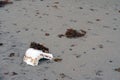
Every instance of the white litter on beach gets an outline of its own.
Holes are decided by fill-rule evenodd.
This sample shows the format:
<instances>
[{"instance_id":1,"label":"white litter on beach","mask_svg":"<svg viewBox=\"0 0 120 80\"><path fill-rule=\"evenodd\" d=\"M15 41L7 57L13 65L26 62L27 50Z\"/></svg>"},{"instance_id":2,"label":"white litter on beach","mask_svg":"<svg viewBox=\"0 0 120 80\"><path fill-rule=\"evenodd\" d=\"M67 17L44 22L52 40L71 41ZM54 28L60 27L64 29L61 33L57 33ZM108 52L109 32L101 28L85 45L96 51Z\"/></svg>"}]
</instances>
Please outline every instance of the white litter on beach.
<instances>
[{"instance_id":1,"label":"white litter on beach","mask_svg":"<svg viewBox=\"0 0 120 80\"><path fill-rule=\"evenodd\" d=\"M35 49L31 48L27 49L27 50L24 56L23 61L27 63L29 65L35 66L38 65L40 59L44 58L47 59L52 60L53 56L52 54L46 53L40 50Z\"/></svg>"}]
</instances>

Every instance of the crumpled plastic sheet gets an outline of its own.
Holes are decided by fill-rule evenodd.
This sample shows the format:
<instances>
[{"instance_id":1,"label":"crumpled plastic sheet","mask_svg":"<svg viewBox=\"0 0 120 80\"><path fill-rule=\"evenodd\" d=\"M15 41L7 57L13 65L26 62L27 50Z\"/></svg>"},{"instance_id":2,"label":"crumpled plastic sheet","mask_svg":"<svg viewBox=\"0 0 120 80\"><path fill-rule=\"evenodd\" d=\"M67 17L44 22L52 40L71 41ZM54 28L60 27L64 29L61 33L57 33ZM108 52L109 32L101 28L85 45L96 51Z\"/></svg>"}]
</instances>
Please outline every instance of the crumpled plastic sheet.
<instances>
[{"instance_id":1,"label":"crumpled plastic sheet","mask_svg":"<svg viewBox=\"0 0 120 80\"><path fill-rule=\"evenodd\" d=\"M53 59L53 55L52 54L43 52L43 51L31 48L30 48L28 49L27 49L23 59L23 61L29 65L36 66L38 65L40 59L44 58L47 59L52 60Z\"/></svg>"}]
</instances>

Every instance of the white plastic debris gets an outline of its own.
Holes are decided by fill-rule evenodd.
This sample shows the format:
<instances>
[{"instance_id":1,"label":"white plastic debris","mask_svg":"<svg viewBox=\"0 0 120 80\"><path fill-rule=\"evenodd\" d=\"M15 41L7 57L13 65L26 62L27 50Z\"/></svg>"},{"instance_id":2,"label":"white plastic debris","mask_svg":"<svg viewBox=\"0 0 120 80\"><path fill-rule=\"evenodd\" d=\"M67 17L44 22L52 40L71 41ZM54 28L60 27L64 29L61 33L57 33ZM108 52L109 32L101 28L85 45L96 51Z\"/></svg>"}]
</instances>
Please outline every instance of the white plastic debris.
<instances>
[{"instance_id":1,"label":"white plastic debris","mask_svg":"<svg viewBox=\"0 0 120 80\"><path fill-rule=\"evenodd\" d=\"M40 50L32 49L34 48L29 48L26 52L24 56L24 57L23 61L27 63L29 65L35 66L38 65L40 59L44 58L47 59L52 60L53 56L52 54L46 53Z\"/></svg>"}]
</instances>

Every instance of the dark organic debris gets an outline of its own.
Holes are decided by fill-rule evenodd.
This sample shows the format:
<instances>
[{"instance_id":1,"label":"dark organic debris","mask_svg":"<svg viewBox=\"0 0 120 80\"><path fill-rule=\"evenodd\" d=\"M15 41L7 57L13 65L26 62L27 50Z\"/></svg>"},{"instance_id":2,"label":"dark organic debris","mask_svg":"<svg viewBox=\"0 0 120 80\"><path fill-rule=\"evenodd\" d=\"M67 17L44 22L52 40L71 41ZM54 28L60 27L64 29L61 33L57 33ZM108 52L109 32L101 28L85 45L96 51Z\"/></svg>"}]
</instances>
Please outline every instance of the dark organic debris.
<instances>
[{"instance_id":1,"label":"dark organic debris","mask_svg":"<svg viewBox=\"0 0 120 80\"><path fill-rule=\"evenodd\" d=\"M59 2L54 2L54 4L59 4Z\"/></svg>"},{"instance_id":2,"label":"dark organic debris","mask_svg":"<svg viewBox=\"0 0 120 80\"><path fill-rule=\"evenodd\" d=\"M71 47L69 50L72 51Z\"/></svg>"},{"instance_id":3,"label":"dark organic debris","mask_svg":"<svg viewBox=\"0 0 120 80\"><path fill-rule=\"evenodd\" d=\"M103 48L103 45L101 43L99 46L98 44L99 48Z\"/></svg>"},{"instance_id":4,"label":"dark organic debris","mask_svg":"<svg viewBox=\"0 0 120 80\"><path fill-rule=\"evenodd\" d=\"M3 7L8 4L12 4L14 2L9 2L9 0L3 0L5 1L0 1L0 7Z\"/></svg>"},{"instance_id":5,"label":"dark organic debris","mask_svg":"<svg viewBox=\"0 0 120 80\"><path fill-rule=\"evenodd\" d=\"M16 32L16 33L20 33L22 31L19 30L17 31Z\"/></svg>"},{"instance_id":6,"label":"dark organic debris","mask_svg":"<svg viewBox=\"0 0 120 80\"><path fill-rule=\"evenodd\" d=\"M81 57L81 55L76 55L76 59L77 58Z\"/></svg>"},{"instance_id":7,"label":"dark organic debris","mask_svg":"<svg viewBox=\"0 0 120 80\"><path fill-rule=\"evenodd\" d=\"M96 19L96 21L100 21L100 19Z\"/></svg>"},{"instance_id":8,"label":"dark organic debris","mask_svg":"<svg viewBox=\"0 0 120 80\"><path fill-rule=\"evenodd\" d=\"M74 47L77 45L73 44L69 46Z\"/></svg>"},{"instance_id":9,"label":"dark organic debris","mask_svg":"<svg viewBox=\"0 0 120 80\"><path fill-rule=\"evenodd\" d=\"M58 37L60 38L64 37L64 34L59 34Z\"/></svg>"},{"instance_id":10,"label":"dark organic debris","mask_svg":"<svg viewBox=\"0 0 120 80\"><path fill-rule=\"evenodd\" d=\"M82 37L86 35L86 31L82 30L80 30L80 32L74 29L70 28L71 29L66 29L68 30L64 33L66 34L59 34L58 37L61 38L65 36L65 37L70 38L75 38Z\"/></svg>"},{"instance_id":11,"label":"dark organic debris","mask_svg":"<svg viewBox=\"0 0 120 80\"><path fill-rule=\"evenodd\" d=\"M35 42L31 42L30 47L31 48L37 49L38 50L42 50L43 52L47 52L48 53L49 52L49 48L48 48L41 44Z\"/></svg>"},{"instance_id":12,"label":"dark organic debris","mask_svg":"<svg viewBox=\"0 0 120 80\"><path fill-rule=\"evenodd\" d=\"M5 72L4 75L9 75L14 76L19 74L15 72L11 72L9 73L10 72Z\"/></svg>"},{"instance_id":13,"label":"dark organic debris","mask_svg":"<svg viewBox=\"0 0 120 80\"><path fill-rule=\"evenodd\" d=\"M8 75L9 73L10 72L5 72L4 75Z\"/></svg>"},{"instance_id":14,"label":"dark organic debris","mask_svg":"<svg viewBox=\"0 0 120 80\"><path fill-rule=\"evenodd\" d=\"M58 6L56 5L51 6L56 9L58 9Z\"/></svg>"},{"instance_id":15,"label":"dark organic debris","mask_svg":"<svg viewBox=\"0 0 120 80\"><path fill-rule=\"evenodd\" d=\"M15 55L15 53L10 53L9 57L14 57Z\"/></svg>"},{"instance_id":16,"label":"dark organic debris","mask_svg":"<svg viewBox=\"0 0 120 80\"><path fill-rule=\"evenodd\" d=\"M3 43L0 43L0 46L3 46Z\"/></svg>"},{"instance_id":17,"label":"dark organic debris","mask_svg":"<svg viewBox=\"0 0 120 80\"><path fill-rule=\"evenodd\" d=\"M65 78L67 76L63 73L61 73L60 76L61 78Z\"/></svg>"},{"instance_id":18,"label":"dark organic debris","mask_svg":"<svg viewBox=\"0 0 120 80\"><path fill-rule=\"evenodd\" d=\"M117 28L113 28L113 30L117 30Z\"/></svg>"},{"instance_id":19,"label":"dark organic debris","mask_svg":"<svg viewBox=\"0 0 120 80\"><path fill-rule=\"evenodd\" d=\"M92 48L92 50L96 50L96 48Z\"/></svg>"},{"instance_id":20,"label":"dark organic debris","mask_svg":"<svg viewBox=\"0 0 120 80\"><path fill-rule=\"evenodd\" d=\"M120 68L117 68L113 70L116 70L114 71L120 72Z\"/></svg>"},{"instance_id":21,"label":"dark organic debris","mask_svg":"<svg viewBox=\"0 0 120 80\"><path fill-rule=\"evenodd\" d=\"M16 45L12 45L12 47L16 47Z\"/></svg>"},{"instance_id":22,"label":"dark organic debris","mask_svg":"<svg viewBox=\"0 0 120 80\"><path fill-rule=\"evenodd\" d=\"M85 36L86 32L87 31L82 30L81 29L79 33L78 31L71 28L69 30L68 28L65 34L66 37L69 38L76 38Z\"/></svg>"},{"instance_id":23,"label":"dark organic debris","mask_svg":"<svg viewBox=\"0 0 120 80\"><path fill-rule=\"evenodd\" d=\"M112 63L114 61L111 60L108 62Z\"/></svg>"},{"instance_id":24,"label":"dark organic debris","mask_svg":"<svg viewBox=\"0 0 120 80\"><path fill-rule=\"evenodd\" d=\"M30 29L26 28L25 27L25 31L28 31Z\"/></svg>"},{"instance_id":25,"label":"dark organic debris","mask_svg":"<svg viewBox=\"0 0 120 80\"><path fill-rule=\"evenodd\" d=\"M120 13L120 9L118 12Z\"/></svg>"},{"instance_id":26,"label":"dark organic debris","mask_svg":"<svg viewBox=\"0 0 120 80\"><path fill-rule=\"evenodd\" d=\"M102 72L104 71L99 70L97 71L96 72L97 77L98 76L102 76L103 75Z\"/></svg>"},{"instance_id":27,"label":"dark organic debris","mask_svg":"<svg viewBox=\"0 0 120 80\"><path fill-rule=\"evenodd\" d=\"M83 53L85 54L88 53L84 51Z\"/></svg>"},{"instance_id":28,"label":"dark organic debris","mask_svg":"<svg viewBox=\"0 0 120 80\"><path fill-rule=\"evenodd\" d=\"M79 9L83 9L83 7L79 7Z\"/></svg>"},{"instance_id":29,"label":"dark organic debris","mask_svg":"<svg viewBox=\"0 0 120 80\"><path fill-rule=\"evenodd\" d=\"M54 61L57 62L61 62L63 60L60 58L55 58Z\"/></svg>"},{"instance_id":30,"label":"dark organic debris","mask_svg":"<svg viewBox=\"0 0 120 80\"><path fill-rule=\"evenodd\" d=\"M14 72L12 72L12 76L18 75L18 73Z\"/></svg>"},{"instance_id":31,"label":"dark organic debris","mask_svg":"<svg viewBox=\"0 0 120 80\"><path fill-rule=\"evenodd\" d=\"M13 0L16 1L22 1L20 0Z\"/></svg>"},{"instance_id":32,"label":"dark organic debris","mask_svg":"<svg viewBox=\"0 0 120 80\"><path fill-rule=\"evenodd\" d=\"M49 36L50 34L49 33L45 33L45 36Z\"/></svg>"}]
</instances>

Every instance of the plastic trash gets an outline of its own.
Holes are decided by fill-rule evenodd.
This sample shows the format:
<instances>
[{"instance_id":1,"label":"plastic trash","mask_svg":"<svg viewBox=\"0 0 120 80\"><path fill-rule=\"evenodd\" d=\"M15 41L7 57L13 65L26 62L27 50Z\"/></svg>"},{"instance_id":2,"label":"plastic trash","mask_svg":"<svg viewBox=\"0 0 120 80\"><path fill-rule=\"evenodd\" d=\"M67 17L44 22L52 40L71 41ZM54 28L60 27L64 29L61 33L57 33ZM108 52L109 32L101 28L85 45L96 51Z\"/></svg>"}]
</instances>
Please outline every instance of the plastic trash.
<instances>
[{"instance_id":1,"label":"plastic trash","mask_svg":"<svg viewBox=\"0 0 120 80\"><path fill-rule=\"evenodd\" d=\"M40 59L44 58L47 59L52 60L53 56L52 54L46 53L40 50L34 49L35 48L31 48L27 49L27 50L24 56L23 61L29 65L36 66L38 65Z\"/></svg>"}]
</instances>

